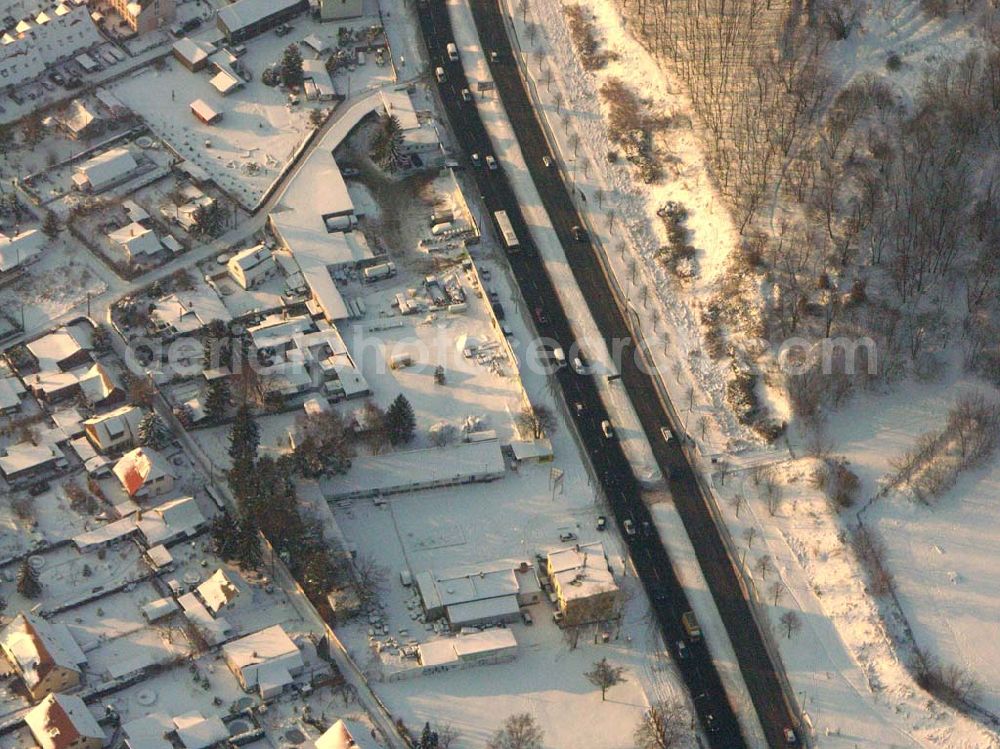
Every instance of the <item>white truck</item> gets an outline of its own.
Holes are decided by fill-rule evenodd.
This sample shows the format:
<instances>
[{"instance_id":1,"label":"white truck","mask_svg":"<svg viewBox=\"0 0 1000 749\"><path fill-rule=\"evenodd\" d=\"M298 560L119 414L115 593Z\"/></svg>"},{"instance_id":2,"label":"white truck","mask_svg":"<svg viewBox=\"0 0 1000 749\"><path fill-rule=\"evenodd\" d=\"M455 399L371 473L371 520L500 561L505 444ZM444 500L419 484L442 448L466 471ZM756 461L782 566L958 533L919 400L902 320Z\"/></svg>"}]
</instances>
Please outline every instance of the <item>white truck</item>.
<instances>
[{"instance_id":1,"label":"white truck","mask_svg":"<svg viewBox=\"0 0 1000 749\"><path fill-rule=\"evenodd\" d=\"M394 276L396 272L396 267L394 262L390 261L365 268L362 272L363 278L366 283L371 283Z\"/></svg>"}]
</instances>

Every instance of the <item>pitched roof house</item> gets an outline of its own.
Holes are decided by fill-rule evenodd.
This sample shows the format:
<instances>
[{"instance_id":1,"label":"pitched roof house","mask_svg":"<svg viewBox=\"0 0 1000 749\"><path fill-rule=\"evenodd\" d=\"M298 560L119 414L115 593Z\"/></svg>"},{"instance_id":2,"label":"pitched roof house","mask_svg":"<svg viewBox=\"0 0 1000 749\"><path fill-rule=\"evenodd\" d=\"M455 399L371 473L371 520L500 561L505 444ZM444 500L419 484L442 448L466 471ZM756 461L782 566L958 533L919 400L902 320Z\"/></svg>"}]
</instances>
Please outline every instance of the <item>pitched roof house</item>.
<instances>
[{"instance_id":1,"label":"pitched roof house","mask_svg":"<svg viewBox=\"0 0 1000 749\"><path fill-rule=\"evenodd\" d=\"M82 666L88 660L64 625L49 622L29 612L20 612L0 635L0 648L19 675L33 698L39 699L55 691L67 691L79 685L82 677Z\"/></svg>"},{"instance_id":2,"label":"pitched roof house","mask_svg":"<svg viewBox=\"0 0 1000 749\"><path fill-rule=\"evenodd\" d=\"M172 488L174 476L167 461L156 451L147 447L139 447L125 454L115 465L113 471L130 497L145 497L164 493Z\"/></svg>"},{"instance_id":3,"label":"pitched roof house","mask_svg":"<svg viewBox=\"0 0 1000 749\"><path fill-rule=\"evenodd\" d=\"M99 749L104 745L105 735L91 712L81 698L71 695L53 693L49 695L38 705L26 714L25 720L36 742L41 749Z\"/></svg>"}]
</instances>

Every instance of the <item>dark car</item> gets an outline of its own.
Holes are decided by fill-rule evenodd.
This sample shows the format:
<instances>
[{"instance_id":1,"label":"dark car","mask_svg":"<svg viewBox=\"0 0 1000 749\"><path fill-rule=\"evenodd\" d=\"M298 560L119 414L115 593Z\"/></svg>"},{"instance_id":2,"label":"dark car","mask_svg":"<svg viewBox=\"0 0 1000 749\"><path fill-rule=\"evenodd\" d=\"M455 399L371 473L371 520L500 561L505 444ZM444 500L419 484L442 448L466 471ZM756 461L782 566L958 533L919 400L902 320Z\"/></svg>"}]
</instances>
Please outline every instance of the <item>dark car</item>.
<instances>
[{"instance_id":1,"label":"dark car","mask_svg":"<svg viewBox=\"0 0 1000 749\"><path fill-rule=\"evenodd\" d=\"M584 242L587 238L587 233L585 229L580 226L576 225L571 228L574 239L579 242Z\"/></svg>"},{"instance_id":2,"label":"dark car","mask_svg":"<svg viewBox=\"0 0 1000 749\"><path fill-rule=\"evenodd\" d=\"M498 320L505 320L505 311L502 303L498 302L493 302L492 307L495 315Z\"/></svg>"},{"instance_id":3,"label":"dark car","mask_svg":"<svg viewBox=\"0 0 1000 749\"><path fill-rule=\"evenodd\" d=\"M541 307L536 307L534 310L534 315L535 319L538 324L548 324L549 321L547 316L544 311Z\"/></svg>"},{"instance_id":4,"label":"dark car","mask_svg":"<svg viewBox=\"0 0 1000 749\"><path fill-rule=\"evenodd\" d=\"M607 520L606 516L602 515L597 518L596 530L601 531L605 531L607 526Z\"/></svg>"},{"instance_id":5,"label":"dark car","mask_svg":"<svg viewBox=\"0 0 1000 749\"><path fill-rule=\"evenodd\" d=\"M65 84L66 80L64 76L60 72L56 71L51 71L48 75L49 80L53 83L61 86Z\"/></svg>"},{"instance_id":6,"label":"dark car","mask_svg":"<svg viewBox=\"0 0 1000 749\"><path fill-rule=\"evenodd\" d=\"M194 17L183 24L183 30L185 33L193 31L199 28L202 24L202 19L199 17Z\"/></svg>"}]
</instances>

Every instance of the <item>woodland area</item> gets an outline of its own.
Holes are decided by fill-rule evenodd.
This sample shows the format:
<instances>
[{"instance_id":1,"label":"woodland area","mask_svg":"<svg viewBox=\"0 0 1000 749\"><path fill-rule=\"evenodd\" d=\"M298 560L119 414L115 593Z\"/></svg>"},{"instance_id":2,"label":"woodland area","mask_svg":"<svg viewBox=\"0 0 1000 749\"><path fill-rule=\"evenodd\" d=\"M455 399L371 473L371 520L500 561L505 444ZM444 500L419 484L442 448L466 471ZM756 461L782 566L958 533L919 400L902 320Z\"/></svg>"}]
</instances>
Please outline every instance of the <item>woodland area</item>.
<instances>
[{"instance_id":1,"label":"woodland area","mask_svg":"<svg viewBox=\"0 0 1000 749\"><path fill-rule=\"evenodd\" d=\"M717 188L727 202L742 239L701 313L707 352L717 360L732 356L729 402L741 419L768 440L780 435L780 429L757 402L758 372L788 392L794 412L804 426L820 432L822 411L841 404L856 387L885 387L905 377L934 378L943 371L947 346L960 340L965 366L1000 386L1000 353L996 348L1000 278L1000 186L995 184L1000 133L1000 11L991 6L944 0L924 0L921 7L932 18L967 13L979 48L960 59L940 61L924 74L917 91L899 90L893 76L906 62L893 52L886 55L885 68L844 81L824 61L831 46L855 33L865 14L878 11L855 0L818 0L809 4L768 0L618 0L629 28L671 74L680 78L691 101ZM872 339L853 362L838 348L826 359L833 372L820 377L822 338ZM817 342L810 353L798 350L794 374L773 364L783 342L793 336Z\"/></svg>"}]
</instances>

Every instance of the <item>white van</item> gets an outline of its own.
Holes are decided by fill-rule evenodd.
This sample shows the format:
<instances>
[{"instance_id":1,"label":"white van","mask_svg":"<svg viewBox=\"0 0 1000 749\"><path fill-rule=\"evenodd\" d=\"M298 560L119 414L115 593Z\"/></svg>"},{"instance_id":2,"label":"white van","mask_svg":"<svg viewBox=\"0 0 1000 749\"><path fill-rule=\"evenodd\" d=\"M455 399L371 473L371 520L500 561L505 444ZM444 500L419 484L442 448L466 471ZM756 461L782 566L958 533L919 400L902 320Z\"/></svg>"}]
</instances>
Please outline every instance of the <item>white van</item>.
<instances>
[{"instance_id":1,"label":"white van","mask_svg":"<svg viewBox=\"0 0 1000 749\"><path fill-rule=\"evenodd\" d=\"M401 584L405 587L410 587L412 584L412 577L410 571L407 569L401 569L399 573L400 579Z\"/></svg>"},{"instance_id":2,"label":"white van","mask_svg":"<svg viewBox=\"0 0 1000 749\"><path fill-rule=\"evenodd\" d=\"M435 74L436 78L439 83L443 83L446 79L444 68L439 66L435 70Z\"/></svg>"},{"instance_id":3,"label":"white van","mask_svg":"<svg viewBox=\"0 0 1000 749\"><path fill-rule=\"evenodd\" d=\"M449 60L454 61L458 61L459 57L457 47L453 41L447 44L446 50Z\"/></svg>"}]
</instances>

